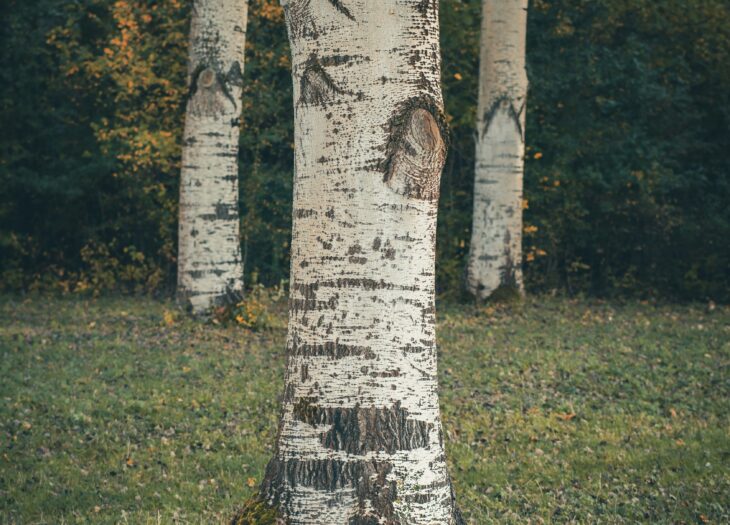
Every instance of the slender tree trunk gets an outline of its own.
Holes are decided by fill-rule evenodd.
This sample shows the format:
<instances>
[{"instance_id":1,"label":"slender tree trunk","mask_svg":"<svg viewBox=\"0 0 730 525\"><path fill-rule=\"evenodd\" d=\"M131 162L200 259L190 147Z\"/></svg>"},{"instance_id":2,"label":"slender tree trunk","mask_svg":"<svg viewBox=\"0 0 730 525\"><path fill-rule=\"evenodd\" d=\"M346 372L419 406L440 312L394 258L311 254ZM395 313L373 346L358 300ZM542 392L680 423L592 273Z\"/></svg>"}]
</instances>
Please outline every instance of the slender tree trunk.
<instances>
[{"instance_id":1,"label":"slender tree trunk","mask_svg":"<svg viewBox=\"0 0 730 525\"><path fill-rule=\"evenodd\" d=\"M470 292L482 299L488 298L499 290L523 292L522 265L522 208L525 107L528 83L525 67L525 51L527 8L528 0L483 0L483 13L481 35L480 72L473 219L472 233L467 273L467 287Z\"/></svg>"},{"instance_id":2,"label":"slender tree trunk","mask_svg":"<svg viewBox=\"0 0 730 525\"><path fill-rule=\"evenodd\" d=\"M438 524L459 524L445 458L437 392L434 293L436 220L440 176L446 152L440 80L438 5L437 0L288 0L284 2L291 45L295 103L296 173L295 177L288 354L282 414L275 455L268 465L261 496L291 525Z\"/></svg>"},{"instance_id":3,"label":"slender tree trunk","mask_svg":"<svg viewBox=\"0 0 730 525\"><path fill-rule=\"evenodd\" d=\"M238 149L247 8L247 0L196 0L193 5L189 54L189 96L186 112L180 194L178 275L178 300L197 313L202 313L211 307L240 297L243 289L243 270L240 246L238 202Z\"/></svg>"}]
</instances>

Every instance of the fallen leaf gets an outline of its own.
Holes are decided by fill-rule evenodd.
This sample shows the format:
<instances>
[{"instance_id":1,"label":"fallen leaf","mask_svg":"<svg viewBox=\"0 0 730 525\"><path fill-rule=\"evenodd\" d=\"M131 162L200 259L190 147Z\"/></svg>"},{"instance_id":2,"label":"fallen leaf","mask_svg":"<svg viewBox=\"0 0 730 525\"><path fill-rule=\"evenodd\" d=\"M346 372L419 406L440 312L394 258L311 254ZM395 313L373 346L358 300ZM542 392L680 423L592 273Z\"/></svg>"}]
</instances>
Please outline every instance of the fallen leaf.
<instances>
[{"instance_id":1,"label":"fallen leaf","mask_svg":"<svg viewBox=\"0 0 730 525\"><path fill-rule=\"evenodd\" d=\"M167 310L165 310L163 314L163 318L164 322L167 326L173 326L175 321L173 313Z\"/></svg>"},{"instance_id":2,"label":"fallen leaf","mask_svg":"<svg viewBox=\"0 0 730 525\"><path fill-rule=\"evenodd\" d=\"M564 421L569 421L575 418L577 414L573 413L566 413L564 414L555 414L557 415L555 416Z\"/></svg>"}]
</instances>

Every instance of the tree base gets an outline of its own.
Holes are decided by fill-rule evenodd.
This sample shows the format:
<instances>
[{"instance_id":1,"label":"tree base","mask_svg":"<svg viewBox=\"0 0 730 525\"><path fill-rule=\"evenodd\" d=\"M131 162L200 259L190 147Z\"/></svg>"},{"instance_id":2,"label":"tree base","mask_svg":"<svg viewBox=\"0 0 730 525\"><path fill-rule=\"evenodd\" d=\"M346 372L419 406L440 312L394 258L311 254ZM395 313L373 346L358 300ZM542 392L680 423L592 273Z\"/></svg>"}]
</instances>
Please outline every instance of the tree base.
<instances>
[{"instance_id":1,"label":"tree base","mask_svg":"<svg viewBox=\"0 0 730 525\"><path fill-rule=\"evenodd\" d=\"M244 505L235 515L231 520L230 525L285 525L286 522L280 517L277 508L272 507L258 496L254 496L247 501Z\"/></svg>"},{"instance_id":2,"label":"tree base","mask_svg":"<svg viewBox=\"0 0 730 525\"><path fill-rule=\"evenodd\" d=\"M502 284L487 297L487 302L505 304L513 304L521 302L524 298L524 291L518 287L512 284Z\"/></svg>"}]
</instances>

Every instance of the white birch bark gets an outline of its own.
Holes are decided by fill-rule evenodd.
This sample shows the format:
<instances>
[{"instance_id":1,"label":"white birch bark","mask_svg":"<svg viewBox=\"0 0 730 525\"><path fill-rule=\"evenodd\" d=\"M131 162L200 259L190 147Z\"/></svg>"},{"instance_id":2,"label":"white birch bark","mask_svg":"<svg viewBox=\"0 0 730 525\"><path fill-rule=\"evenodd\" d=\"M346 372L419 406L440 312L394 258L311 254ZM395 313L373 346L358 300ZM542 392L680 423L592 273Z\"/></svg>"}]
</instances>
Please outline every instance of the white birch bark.
<instances>
[{"instance_id":1,"label":"white birch bark","mask_svg":"<svg viewBox=\"0 0 730 525\"><path fill-rule=\"evenodd\" d=\"M480 69L473 219L472 232L467 272L467 289L482 300L488 298L501 288L508 288L523 294L522 263L522 213L525 107L528 83L525 67L525 51L527 12L528 0L483 0L481 35Z\"/></svg>"},{"instance_id":2,"label":"white birch bark","mask_svg":"<svg viewBox=\"0 0 730 525\"><path fill-rule=\"evenodd\" d=\"M276 450L262 487L262 497L292 525L445 524L460 523L446 466L437 392L434 292L435 239L439 181L446 151L440 76L438 0L284 0L292 53L295 106L295 152L294 218L292 238L290 312L285 393Z\"/></svg>"},{"instance_id":3,"label":"white birch bark","mask_svg":"<svg viewBox=\"0 0 730 525\"><path fill-rule=\"evenodd\" d=\"M190 36L188 80L190 91L186 112L180 192L178 272L178 300L195 313L203 313L211 307L239 298L243 290L243 269L240 246L238 200L238 145L247 14L247 0L196 0L193 5Z\"/></svg>"}]
</instances>

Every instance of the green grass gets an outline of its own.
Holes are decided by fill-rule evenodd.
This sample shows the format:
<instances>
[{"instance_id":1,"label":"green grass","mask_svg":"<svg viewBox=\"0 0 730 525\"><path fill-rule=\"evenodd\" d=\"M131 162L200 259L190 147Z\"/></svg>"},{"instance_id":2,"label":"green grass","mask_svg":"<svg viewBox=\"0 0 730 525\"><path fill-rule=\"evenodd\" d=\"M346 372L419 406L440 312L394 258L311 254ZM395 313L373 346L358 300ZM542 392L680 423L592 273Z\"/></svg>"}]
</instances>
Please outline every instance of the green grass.
<instances>
[{"instance_id":1,"label":"green grass","mask_svg":"<svg viewBox=\"0 0 730 525\"><path fill-rule=\"evenodd\" d=\"M719 307L710 313L702 307L534 298L505 310L440 304L441 397L449 458L460 504L469 523L729 523L730 515L730 309ZM0 520L4 523L222 523L255 490L272 450L282 381L285 315L274 312L270 329L255 334L238 328L198 324L179 314L172 304L137 298L61 299L40 296L27 299L0 297Z\"/></svg>"}]
</instances>

